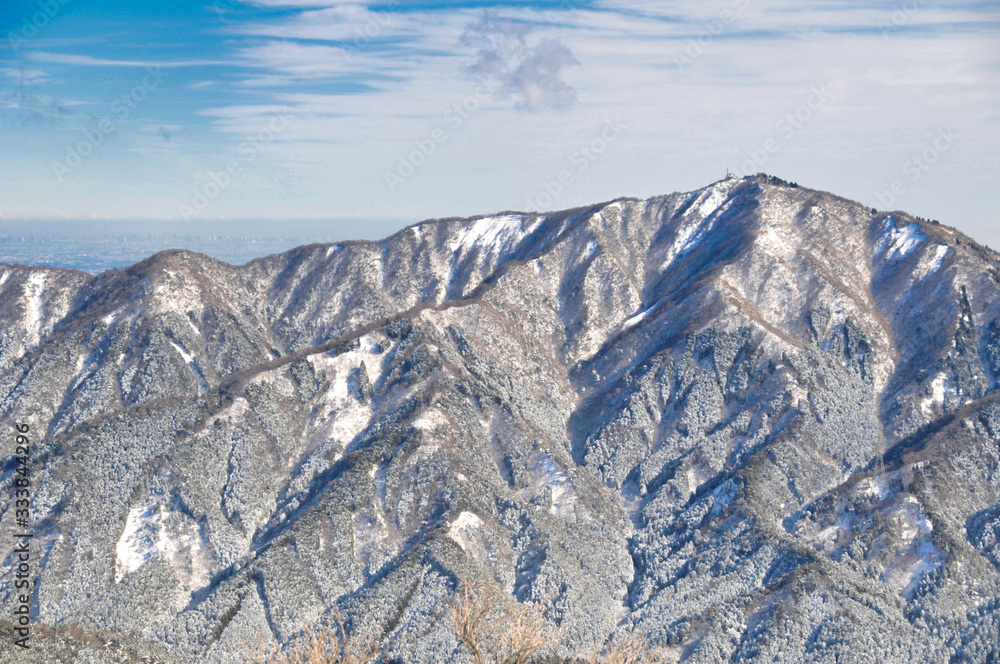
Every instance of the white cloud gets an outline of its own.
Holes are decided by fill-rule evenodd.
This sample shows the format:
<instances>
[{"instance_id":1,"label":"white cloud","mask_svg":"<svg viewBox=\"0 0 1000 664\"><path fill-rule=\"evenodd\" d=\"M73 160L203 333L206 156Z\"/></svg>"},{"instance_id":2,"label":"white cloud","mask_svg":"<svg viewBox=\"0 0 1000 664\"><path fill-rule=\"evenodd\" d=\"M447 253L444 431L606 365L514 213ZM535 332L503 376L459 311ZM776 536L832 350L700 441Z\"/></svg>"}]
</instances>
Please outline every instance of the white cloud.
<instances>
[{"instance_id":1,"label":"white cloud","mask_svg":"<svg viewBox=\"0 0 1000 664\"><path fill-rule=\"evenodd\" d=\"M320 5L304 5L308 7L321 7L317 9L307 9L293 16L268 21L242 24L229 29L233 34L253 35L287 39L301 39L346 42L356 45L367 44L391 34L398 37L402 32L414 38L421 35L420 27L429 27L426 14L417 13L404 13L390 9L385 11L372 11L363 4L355 3L333 3L325 2Z\"/></svg>"},{"instance_id":2,"label":"white cloud","mask_svg":"<svg viewBox=\"0 0 1000 664\"><path fill-rule=\"evenodd\" d=\"M183 60L179 61L163 60L119 60L103 59L85 55L52 53L46 52L32 52L27 55L32 61L54 64L81 66L108 67L134 67L169 68L215 66L228 66L233 64L229 61L215 60Z\"/></svg>"},{"instance_id":3,"label":"white cloud","mask_svg":"<svg viewBox=\"0 0 1000 664\"><path fill-rule=\"evenodd\" d=\"M533 27L525 23L501 19L488 12L477 22L467 27L462 37L462 43L476 49L477 61L469 67L470 73L485 80L495 81L499 86L499 93L503 96L513 95L519 97L518 107L532 110L545 106L556 109L567 108L577 101L576 91L564 81L563 68L580 64L569 48L558 39L542 38L532 45L527 38Z\"/></svg>"},{"instance_id":4,"label":"white cloud","mask_svg":"<svg viewBox=\"0 0 1000 664\"><path fill-rule=\"evenodd\" d=\"M346 49L331 46L302 44L294 41L272 41L265 44L241 49L237 56L245 63L252 66L280 72L287 80L319 78L348 74L351 70L348 66Z\"/></svg>"},{"instance_id":5,"label":"white cloud","mask_svg":"<svg viewBox=\"0 0 1000 664\"><path fill-rule=\"evenodd\" d=\"M345 0L341 1L337 0L246 0L249 4L268 7L298 7L302 8L313 7L323 7L325 8L347 6L355 6L364 7L364 3L360 3L355 0Z\"/></svg>"}]
</instances>

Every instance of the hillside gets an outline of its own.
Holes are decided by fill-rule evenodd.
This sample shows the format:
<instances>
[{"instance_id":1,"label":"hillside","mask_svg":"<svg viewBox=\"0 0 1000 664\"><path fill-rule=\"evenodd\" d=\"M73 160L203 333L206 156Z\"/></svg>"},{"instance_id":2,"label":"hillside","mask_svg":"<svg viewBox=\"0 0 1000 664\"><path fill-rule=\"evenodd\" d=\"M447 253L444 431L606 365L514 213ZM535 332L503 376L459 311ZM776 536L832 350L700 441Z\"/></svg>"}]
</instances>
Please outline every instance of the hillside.
<instances>
[{"instance_id":1,"label":"hillside","mask_svg":"<svg viewBox=\"0 0 1000 664\"><path fill-rule=\"evenodd\" d=\"M111 630L185 662L240 662L261 639L286 641L337 606L357 630L380 638L387 662L465 662L445 617L447 599L466 579L495 581L518 601L542 603L565 629L564 654L587 651L617 635L640 632L684 662L993 662L1000 656L1000 257L951 228L758 175L646 200L626 199L548 215L515 213L423 222L381 241L311 245L235 267L192 252L172 251L96 276L65 270L0 265L0 431L31 425L35 584L32 619L58 629ZM15 464L9 453L0 474L0 541L13 542ZM0 608L11 616L15 556L0 559Z\"/></svg>"}]
</instances>

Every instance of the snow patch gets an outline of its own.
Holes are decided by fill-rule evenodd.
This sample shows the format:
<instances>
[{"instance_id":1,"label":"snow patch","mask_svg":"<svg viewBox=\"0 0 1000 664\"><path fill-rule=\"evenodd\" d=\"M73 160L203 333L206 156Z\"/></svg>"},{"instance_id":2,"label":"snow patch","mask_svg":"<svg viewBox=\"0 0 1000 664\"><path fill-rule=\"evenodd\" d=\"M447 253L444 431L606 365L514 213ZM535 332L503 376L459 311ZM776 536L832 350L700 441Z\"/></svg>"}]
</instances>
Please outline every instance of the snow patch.
<instances>
[{"instance_id":1,"label":"snow patch","mask_svg":"<svg viewBox=\"0 0 1000 664\"><path fill-rule=\"evenodd\" d=\"M189 354L179 345L171 340L171 345L175 348L182 357L186 363L191 364L194 362L194 358Z\"/></svg>"},{"instance_id":2,"label":"snow patch","mask_svg":"<svg viewBox=\"0 0 1000 664\"><path fill-rule=\"evenodd\" d=\"M461 547L464 551L469 552L472 545L472 541L470 535L472 530L483 527L484 523L480 517L474 513L469 511L462 511L450 525L447 535Z\"/></svg>"},{"instance_id":3,"label":"snow patch","mask_svg":"<svg viewBox=\"0 0 1000 664\"><path fill-rule=\"evenodd\" d=\"M195 376L199 384L199 394L204 394L208 392L207 386L197 368L195 358L189 354L179 345L171 340L170 344L176 349Z\"/></svg>"},{"instance_id":4,"label":"snow patch","mask_svg":"<svg viewBox=\"0 0 1000 664\"><path fill-rule=\"evenodd\" d=\"M881 477L870 477L859 482L856 489L862 495L874 497L879 501L883 500L887 495L887 490Z\"/></svg>"},{"instance_id":5,"label":"snow patch","mask_svg":"<svg viewBox=\"0 0 1000 664\"><path fill-rule=\"evenodd\" d=\"M933 529L933 524L924 514L921 506L914 496L907 496L894 511L902 523L901 528L900 539L907 545L920 536L930 534Z\"/></svg>"},{"instance_id":6,"label":"snow patch","mask_svg":"<svg viewBox=\"0 0 1000 664\"><path fill-rule=\"evenodd\" d=\"M887 259L900 260L904 258L920 245L927 238L919 229L919 224L912 223L900 229L896 228L891 217L887 218L888 230L879 241L875 252L880 255L884 253Z\"/></svg>"},{"instance_id":7,"label":"snow patch","mask_svg":"<svg viewBox=\"0 0 1000 664\"><path fill-rule=\"evenodd\" d=\"M367 426L372 414L370 404L358 399L356 382L351 378L364 361L372 386L377 385L383 373L384 358L378 358L373 362L369 349L378 342L385 348L384 339L373 334L361 336L359 349L340 354L326 353L309 357L319 379L327 381L330 387L322 397L310 424L310 437L314 440L335 440L347 445Z\"/></svg>"},{"instance_id":8,"label":"snow patch","mask_svg":"<svg viewBox=\"0 0 1000 664\"><path fill-rule=\"evenodd\" d=\"M655 304L654 306L646 309L633 316L625 321L622 326L623 331L627 330L635 326L647 318L652 313L655 308Z\"/></svg>"},{"instance_id":9,"label":"snow patch","mask_svg":"<svg viewBox=\"0 0 1000 664\"><path fill-rule=\"evenodd\" d=\"M369 574L377 572L387 560L387 552L386 548L387 532L386 524L379 510L371 514L366 509L352 514L352 524L355 558L367 567Z\"/></svg>"},{"instance_id":10,"label":"snow patch","mask_svg":"<svg viewBox=\"0 0 1000 664\"><path fill-rule=\"evenodd\" d=\"M191 312L198 314L204 310L205 304L208 299L200 287L200 282L189 274L165 269L162 274L166 277L155 279L152 295L153 312L159 314L172 313L185 317Z\"/></svg>"},{"instance_id":11,"label":"snow patch","mask_svg":"<svg viewBox=\"0 0 1000 664\"><path fill-rule=\"evenodd\" d=\"M925 514L919 501L913 496L907 496L892 510L891 517L898 525L899 536L896 545L902 553L893 565L887 569L884 578L900 595L906 596L912 593L923 575L933 571L941 565L942 559L941 553L933 543L930 536L933 530L933 524Z\"/></svg>"},{"instance_id":12,"label":"snow patch","mask_svg":"<svg viewBox=\"0 0 1000 664\"><path fill-rule=\"evenodd\" d=\"M935 254L932 260L931 267L932 271L940 268L944 258L950 250L947 245L938 245L935 250Z\"/></svg>"},{"instance_id":13,"label":"snow patch","mask_svg":"<svg viewBox=\"0 0 1000 664\"><path fill-rule=\"evenodd\" d=\"M900 591L901 595L906 596L910 595L916 587L923 575L936 570L941 564L941 554L934 544L929 539L921 542L917 550L917 559L906 571L901 581L905 584Z\"/></svg>"},{"instance_id":14,"label":"snow patch","mask_svg":"<svg viewBox=\"0 0 1000 664\"><path fill-rule=\"evenodd\" d=\"M710 217L704 217L696 222L684 225L680 228L677 237L668 253L669 259L665 262L668 264L676 257L684 254L697 245L700 240L712 226Z\"/></svg>"},{"instance_id":15,"label":"snow patch","mask_svg":"<svg viewBox=\"0 0 1000 664\"><path fill-rule=\"evenodd\" d=\"M948 245L937 245L933 252L929 251L924 252L918 265L914 272L915 279L923 279L935 272L942 266L943 260L949 251Z\"/></svg>"},{"instance_id":16,"label":"snow patch","mask_svg":"<svg viewBox=\"0 0 1000 664\"><path fill-rule=\"evenodd\" d=\"M380 506L385 504L387 495L386 490L386 477L389 463L384 461L378 464L373 464L371 472L371 477L374 483L376 490L376 497Z\"/></svg>"},{"instance_id":17,"label":"snow patch","mask_svg":"<svg viewBox=\"0 0 1000 664\"><path fill-rule=\"evenodd\" d=\"M737 484L732 480L728 480L710 492L713 500L710 513L715 516L721 514L725 507L733 501L737 495Z\"/></svg>"},{"instance_id":18,"label":"snow patch","mask_svg":"<svg viewBox=\"0 0 1000 664\"><path fill-rule=\"evenodd\" d=\"M779 229L776 225L772 224L767 227L765 231L757 236L755 245L771 256L777 258L787 259L795 255L796 249L788 240L789 233L787 229Z\"/></svg>"},{"instance_id":19,"label":"snow patch","mask_svg":"<svg viewBox=\"0 0 1000 664\"><path fill-rule=\"evenodd\" d=\"M835 525L822 529L817 535L817 539L821 542L835 542L840 529Z\"/></svg>"},{"instance_id":20,"label":"snow patch","mask_svg":"<svg viewBox=\"0 0 1000 664\"><path fill-rule=\"evenodd\" d=\"M797 407L800 402L809 403L809 391L795 383L790 383L787 387L788 393L791 397L793 402Z\"/></svg>"},{"instance_id":21,"label":"snow patch","mask_svg":"<svg viewBox=\"0 0 1000 664\"><path fill-rule=\"evenodd\" d=\"M25 346L36 346L40 341L44 302L43 297L46 278L45 274L41 272L33 272L29 277L24 287L22 298L22 302L25 311L24 324L26 335Z\"/></svg>"},{"instance_id":22,"label":"snow patch","mask_svg":"<svg viewBox=\"0 0 1000 664\"><path fill-rule=\"evenodd\" d=\"M547 454L542 453L538 460L538 467L543 473L544 488L548 490L550 499L549 513L556 516L562 516L573 511L578 501L578 496L574 486L567 473L559 467L555 463Z\"/></svg>"},{"instance_id":23,"label":"snow patch","mask_svg":"<svg viewBox=\"0 0 1000 664\"><path fill-rule=\"evenodd\" d=\"M428 408L422 412L420 416L412 422L412 426L419 430L429 432L448 423L448 418L443 412L435 408Z\"/></svg>"},{"instance_id":24,"label":"snow patch","mask_svg":"<svg viewBox=\"0 0 1000 664\"><path fill-rule=\"evenodd\" d=\"M1 277L0 275L0 286L1 286L6 283L9 278L10 274L10 272L9 271L5 271Z\"/></svg>"},{"instance_id":25,"label":"snow patch","mask_svg":"<svg viewBox=\"0 0 1000 664\"><path fill-rule=\"evenodd\" d=\"M117 310L105 316L101 319L105 326L110 327L114 322L117 318L122 310Z\"/></svg>"},{"instance_id":26,"label":"snow patch","mask_svg":"<svg viewBox=\"0 0 1000 664\"><path fill-rule=\"evenodd\" d=\"M197 523L188 516L169 510L166 505L156 500L151 501L131 509L127 517L124 531L116 545L116 563L115 582L117 583L155 557L162 556L176 571L181 582L189 589L199 589L209 584L210 576L208 546Z\"/></svg>"},{"instance_id":27,"label":"snow patch","mask_svg":"<svg viewBox=\"0 0 1000 664\"><path fill-rule=\"evenodd\" d=\"M700 472L693 466L685 470L685 476L688 486L689 496L695 494L702 481Z\"/></svg>"},{"instance_id":28,"label":"snow patch","mask_svg":"<svg viewBox=\"0 0 1000 664\"><path fill-rule=\"evenodd\" d=\"M478 247L484 248L491 252L497 249L505 249L514 241L518 240L524 234L521 229L522 217L510 215L495 217L488 217L476 220L472 225L461 230L457 239L449 244L449 248L454 253L461 249L468 251Z\"/></svg>"},{"instance_id":29,"label":"snow patch","mask_svg":"<svg viewBox=\"0 0 1000 664\"><path fill-rule=\"evenodd\" d=\"M717 210L727 198L734 183L722 183L712 187L701 195L693 207L702 217L707 217Z\"/></svg>"},{"instance_id":30,"label":"snow patch","mask_svg":"<svg viewBox=\"0 0 1000 664\"><path fill-rule=\"evenodd\" d=\"M661 272L666 269L673 260L693 249L712 228L730 192L735 185L735 180L718 184L702 192L683 216L677 234L671 247L667 250L665 259L659 268Z\"/></svg>"},{"instance_id":31,"label":"snow patch","mask_svg":"<svg viewBox=\"0 0 1000 664\"><path fill-rule=\"evenodd\" d=\"M934 406L940 406L944 404L947 395L954 392L954 389L949 389L946 385L947 377L944 373L940 373L931 381L930 388L931 394L920 403L921 411L926 415L932 415Z\"/></svg>"},{"instance_id":32,"label":"snow patch","mask_svg":"<svg viewBox=\"0 0 1000 664\"><path fill-rule=\"evenodd\" d=\"M116 546L116 583L120 582L125 576L138 569L156 554L157 550L155 533L158 520L155 505L148 505L131 509L126 520L125 529Z\"/></svg>"}]
</instances>

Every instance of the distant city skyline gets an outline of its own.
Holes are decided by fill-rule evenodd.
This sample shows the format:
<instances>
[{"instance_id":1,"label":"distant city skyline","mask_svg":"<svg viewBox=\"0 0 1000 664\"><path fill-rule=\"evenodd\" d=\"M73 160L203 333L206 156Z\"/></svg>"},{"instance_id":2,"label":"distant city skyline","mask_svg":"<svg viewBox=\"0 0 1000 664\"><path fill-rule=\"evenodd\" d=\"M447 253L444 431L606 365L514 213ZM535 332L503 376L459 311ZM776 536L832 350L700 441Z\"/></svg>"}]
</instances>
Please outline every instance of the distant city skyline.
<instances>
[{"instance_id":1,"label":"distant city skyline","mask_svg":"<svg viewBox=\"0 0 1000 664\"><path fill-rule=\"evenodd\" d=\"M997 249L1000 241L1000 7L994 2L865 2L837 0L806 5L785 0L731 0L703 3L625 0L478 1L186 0L131 3L120 0L10 0L0 10L0 222L30 225L43 220L89 226L91 220L130 220L138 229L155 221L186 223L205 235L221 222L252 219L276 224L325 219L333 235L376 238L425 218L486 214L503 210L551 211L627 196L645 197L700 188L726 175L763 171L883 209L899 209L948 224Z\"/></svg>"}]
</instances>

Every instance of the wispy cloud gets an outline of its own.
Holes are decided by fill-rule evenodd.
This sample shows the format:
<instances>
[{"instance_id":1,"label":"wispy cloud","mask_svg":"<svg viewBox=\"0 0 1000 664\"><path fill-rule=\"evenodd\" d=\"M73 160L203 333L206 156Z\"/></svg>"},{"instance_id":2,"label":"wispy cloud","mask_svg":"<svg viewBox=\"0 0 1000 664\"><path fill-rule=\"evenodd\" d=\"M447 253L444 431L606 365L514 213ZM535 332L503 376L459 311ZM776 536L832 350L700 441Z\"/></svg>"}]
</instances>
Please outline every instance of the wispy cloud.
<instances>
[{"instance_id":1,"label":"wispy cloud","mask_svg":"<svg viewBox=\"0 0 1000 664\"><path fill-rule=\"evenodd\" d=\"M365 4L354 0L252 0L248 0L248 4L267 7L297 7L301 8L318 7L327 7L352 6L356 5L361 6Z\"/></svg>"},{"instance_id":2,"label":"wispy cloud","mask_svg":"<svg viewBox=\"0 0 1000 664\"><path fill-rule=\"evenodd\" d=\"M306 44L296 41L271 41L264 44L245 48L238 52L237 57L245 64L252 67L280 73L280 80L290 83L299 80L321 79L347 75L358 70L354 67L349 66L347 59L348 51L342 48L324 45Z\"/></svg>"},{"instance_id":3,"label":"wispy cloud","mask_svg":"<svg viewBox=\"0 0 1000 664\"><path fill-rule=\"evenodd\" d=\"M222 60L123 60L103 59L85 55L42 52L33 52L26 55L33 61L51 64L92 67L115 67L172 68L216 66L232 66L233 62Z\"/></svg>"},{"instance_id":4,"label":"wispy cloud","mask_svg":"<svg viewBox=\"0 0 1000 664\"><path fill-rule=\"evenodd\" d=\"M405 35L412 38L421 35L421 27L430 27L425 15L418 13L402 13L390 7L382 11L374 11L362 2L323 2L312 4L296 4L305 11L263 21L233 25L226 31L234 34L253 35L287 39L301 39L336 42L356 46L360 43L368 44L385 37L390 31L395 38ZM448 17L440 17L447 22Z\"/></svg>"},{"instance_id":5,"label":"wispy cloud","mask_svg":"<svg viewBox=\"0 0 1000 664\"><path fill-rule=\"evenodd\" d=\"M14 112L19 123L48 123L72 115L71 107L81 103L59 99L42 93L40 83L48 78L44 72L36 69L30 69L23 65L19 68L5 68L1 70L6 76L14 81L13 89L0 98L0 106Z\"/></svg>"}]
</instances>

